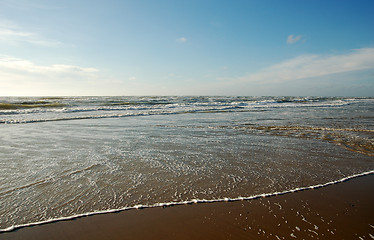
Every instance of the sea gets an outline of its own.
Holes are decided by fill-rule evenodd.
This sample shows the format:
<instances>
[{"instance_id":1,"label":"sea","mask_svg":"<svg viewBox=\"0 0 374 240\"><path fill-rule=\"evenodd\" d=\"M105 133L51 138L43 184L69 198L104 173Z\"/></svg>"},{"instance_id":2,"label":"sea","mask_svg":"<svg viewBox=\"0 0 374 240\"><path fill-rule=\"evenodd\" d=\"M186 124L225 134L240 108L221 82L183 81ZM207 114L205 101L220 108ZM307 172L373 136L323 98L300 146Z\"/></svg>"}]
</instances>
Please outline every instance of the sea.
<instances>
[{"instance_id":1,"label":"sea","mask_svg":"<svg viewBox=\"0 0 374 240\"><path fill-rule=\"evenodd\" d=\"M355 177L374 173L374 98L336 97L291 97L201 96L84 97L0 97L0 232L12 231L17 228L90 215L124 210L185 204L197 204L219 201L233 201L287 193L310 188L322 187Z\"/></svg>"}]
</instances>

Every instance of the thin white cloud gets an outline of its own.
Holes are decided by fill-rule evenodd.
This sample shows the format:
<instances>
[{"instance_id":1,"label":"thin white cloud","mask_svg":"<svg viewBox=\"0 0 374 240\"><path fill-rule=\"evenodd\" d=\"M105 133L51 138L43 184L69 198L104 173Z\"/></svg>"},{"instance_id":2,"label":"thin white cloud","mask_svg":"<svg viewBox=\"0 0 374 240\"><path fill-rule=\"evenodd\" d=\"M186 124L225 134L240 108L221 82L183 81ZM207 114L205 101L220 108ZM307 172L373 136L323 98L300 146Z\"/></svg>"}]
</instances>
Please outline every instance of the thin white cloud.
<instances>
[{"instance_id":1,"label":"thin white cloud","mask_svg":"<svg viewBox=\"0 0 374 240\"><path fill-rule=\"evenodd\" d=\"M180 38L179 39L178 37L177 42L182 43L186 43L187 42L187 38L183 37Z\"/></svg>"},{"instance_id":2,"label":"thin white cloud","mask_svg":"<svg viewBox=\"0 0 374 240\"><path fill-rule=\"evenodd\" d=\"M61 44L61 42L54 40L48 39L44 37L37 33L24 30L23 28L12 22L8 20L0 20L0 43L3 44L12 45L20 43L27 43L35 45L50 47L56 46Z\"/></svg>"},{"instance_id":3,"label":"thin white cloud","mask_svg":"<svg viewBox=\"0 0 374 240\"><path fill-rule=\"evenodd\" d=\"M27 60L6 56L0 56L0 72L8 71L17 72L20 74L30 74L35 73L40 74L44 74L44 75L52 73L86 74L91 74L99 71L94 68L85 68L77 66L60 64L54 64L49 66L37 65Z\"/></svg>"},{"instance_id":4,"label":"thin white cloud","mask_svg":"<svg viewBox=\"0 0 374 240\"><path fill-rule=\"evenodd\" d=\"M63 64L39 65L27 60L8 56L0 56L0 84L2 87L0 90L0 95L39 95L60 94L65 95L72 91L77 91L79 90L83 92L87 89L91 87L92 83L98 82L99 78L98 74L99 70L95 68L90 68Z\"/></svg>"},{"instance_id":5,"label":"thin white cloud","mask_svg":"<svg viewBox=\"0 0 374 240\"><path fill-rule=\"evenodd\" d=\"M293 36L295 35L289 35L287 39L287 43L289 44L293 44L301 40L302 39L302 35Z\"/></svg>"},{"instance_id":6,"label":"thin white cloud","mask_svg":"<svg viewBox=\"0 0 374 240\"><path fill-rule=\"evenodd\" d=\"M11 37L31 37L36 34L27 32L17 31L11 29L7 29L3 28L4 29L0 29L0 37L4 38Z\"/></svg>"},{"instance_id":7,"label":"thin white cloud","mask_svg":"<svg viewBox=\"0 0 374 240\"><path fill-rule=\"evenodd\" d=\"M128 80L133 81L135 81L137 78L134 76L132 76L128 78Z\"/></svg>"},{"instance_id":8,"label":"thin white cloud","mask_svg":"<svg viewBox=\"0 0 374 240\"><path fill-rule=\"evenodd\" d=\"M243 82L252 82L271 83L282 82L330 75L339 73L350 72L368 69L374 69L374 48L364 48L351 51L350 53L337 55L303 55L274 65L252 74L240 78L239 80Z\"/></svg>"}]
</instances>

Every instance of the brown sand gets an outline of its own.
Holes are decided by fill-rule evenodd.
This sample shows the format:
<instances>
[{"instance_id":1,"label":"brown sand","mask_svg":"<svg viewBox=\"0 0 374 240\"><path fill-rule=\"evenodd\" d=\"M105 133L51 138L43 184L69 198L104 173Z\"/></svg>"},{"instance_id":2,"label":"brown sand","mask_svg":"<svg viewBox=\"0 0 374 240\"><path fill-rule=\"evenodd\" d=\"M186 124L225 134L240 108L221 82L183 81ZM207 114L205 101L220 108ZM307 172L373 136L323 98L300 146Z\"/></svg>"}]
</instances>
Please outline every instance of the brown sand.
<instances>
[{"instance_id":1,"label":"brown sand","mask_svg":"<svg viewBox=\"0 0 374 240\"><path fill-rule=\"evenodd\" d=\"M103 214L23 228L11 232L0 234L0 239L139 239L276 239L374 239L374 174L373 174L326 187L246 201L194 204L161 208L150 208L124 211L116 213Z\"/></svg>"}]
</instances>

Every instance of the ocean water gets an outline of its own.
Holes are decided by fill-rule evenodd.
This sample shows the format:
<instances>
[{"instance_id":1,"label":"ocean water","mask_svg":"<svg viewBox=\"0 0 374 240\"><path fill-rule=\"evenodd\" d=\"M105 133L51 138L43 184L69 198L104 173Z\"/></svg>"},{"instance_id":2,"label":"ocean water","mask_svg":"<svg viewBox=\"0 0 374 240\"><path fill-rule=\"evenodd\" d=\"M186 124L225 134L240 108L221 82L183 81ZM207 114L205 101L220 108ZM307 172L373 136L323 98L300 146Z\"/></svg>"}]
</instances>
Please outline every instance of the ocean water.
<instances>
[{"instance_id":1,"label":"ocean water","mask_svg":"<svg viewBox=\"0 0 374 240\"><path fill-rule=\"evenodd\" d=\"M308 97L202 97L50 97L0 98L0 231L8 231L18 227L86 215L122 209L202 202L242 199L334 183L358 175L374 173L374 98Z\"/></svg>"}]
</instances>

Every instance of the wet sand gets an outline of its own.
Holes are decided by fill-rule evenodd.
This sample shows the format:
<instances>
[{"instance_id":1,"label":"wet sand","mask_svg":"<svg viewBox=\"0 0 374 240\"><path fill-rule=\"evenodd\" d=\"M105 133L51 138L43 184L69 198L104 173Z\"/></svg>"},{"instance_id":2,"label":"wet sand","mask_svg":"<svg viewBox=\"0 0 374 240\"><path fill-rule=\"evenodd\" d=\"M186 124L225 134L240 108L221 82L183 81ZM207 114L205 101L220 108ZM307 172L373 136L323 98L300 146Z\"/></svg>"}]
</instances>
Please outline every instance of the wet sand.
<instances>
[{"instance_id":1,"label":"wet sand","mask_svg":"<svg viewBox=\"0 0 374 240\"><path fill-rule=\"evenodd\" d=\"M293 239L374 239L374 174L359 177L340 183L321 188L302 191L269 197L262 197L252 200L229 202L205 203L182 205L163 208L162 207L154 208L136 209L106 214L102 214L28 227L21 228L10 232L0 234L0 239L139 239Z\"/></svg>"}]
</instances>

